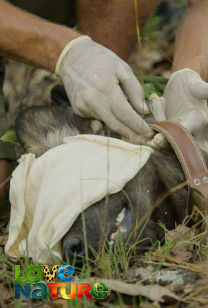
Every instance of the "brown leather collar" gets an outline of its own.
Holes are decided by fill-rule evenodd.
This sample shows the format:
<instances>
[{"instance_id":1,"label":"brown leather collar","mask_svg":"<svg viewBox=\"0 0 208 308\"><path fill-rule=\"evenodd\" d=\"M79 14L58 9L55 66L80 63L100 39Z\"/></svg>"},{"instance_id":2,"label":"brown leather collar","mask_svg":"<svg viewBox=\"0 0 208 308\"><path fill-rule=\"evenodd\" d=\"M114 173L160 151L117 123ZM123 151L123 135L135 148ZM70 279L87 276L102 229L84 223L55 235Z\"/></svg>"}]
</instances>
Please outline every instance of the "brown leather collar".
<instances>
[{"instance_id":1,"label":"brown leather collar","mask_svg":"<svg viewBox=\"0 0 208 308\"><path fill-rule=\"evenodd\" d=\"M184 172L189 190L189 206L192 210L193 205L197 206L204 215L208 217L208 170L204 159L200 149L198 145L190 133L181 125L174 122L164 121L162 122L156 122L151 124L151 126L154 130L163 134L166 138L174 150L176 154Z\"/></svg>"}]
</instances>

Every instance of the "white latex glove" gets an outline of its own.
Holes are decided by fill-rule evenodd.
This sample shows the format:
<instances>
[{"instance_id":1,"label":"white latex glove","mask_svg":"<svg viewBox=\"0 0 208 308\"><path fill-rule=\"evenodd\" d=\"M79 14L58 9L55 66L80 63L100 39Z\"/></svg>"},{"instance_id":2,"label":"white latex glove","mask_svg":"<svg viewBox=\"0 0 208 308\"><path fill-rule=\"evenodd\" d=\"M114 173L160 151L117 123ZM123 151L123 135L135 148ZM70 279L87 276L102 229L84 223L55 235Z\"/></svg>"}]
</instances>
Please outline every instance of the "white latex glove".
<instances>
[{"instance_id":1,"label":"white latex glove","mask_svg":"<svg viewBox=\"0 0 208 308\"><path fill-rule=\"evenodd\" d=\"M61 76L68 96L75 113L83 117L93 118L104 121L109 128L126 137L133 142L141 142L141 136L150 137L153 133L149 126L138 114L144 115L149 112L144 100L142 88L128 65L114 53L101 45L96 43L87 36L82 36L70 42L64 49L61 54L56 66L56 74Z\"/></svg>"},{"instance_id":2,"label":"white latex glove","mask_svg":"<svg viewBox=\"0 0 208 308\"><path fill-rule=\"evenodd\" d=\"M167 120L165 113L165 100L163 97L159 97L157 94L153 93L149 98L149 100L148 105L150 110L154 117L154 119L156 122L165 121ZM167 141L165 137L160 133L156 133L152 140L146 143L151 146L162 147L166 147L167 143Z\"/></svg>"},{"instance_id":3,"label":"white latex glove","mask_svg":"<svg viewBox=\"0 0 208 308\"><path fill-rule=\"evenodd\" d=\"M207 105L208 93L208 83L202 80L199 74L187 68L186 69L180 70L172 74L167 85L165 89L164 95L165 101L165 112L167 120L174 121L181 123L184 127L192 133L196 132L200 128L208 123L208 109Z\"/></svg>"}]
</instances>

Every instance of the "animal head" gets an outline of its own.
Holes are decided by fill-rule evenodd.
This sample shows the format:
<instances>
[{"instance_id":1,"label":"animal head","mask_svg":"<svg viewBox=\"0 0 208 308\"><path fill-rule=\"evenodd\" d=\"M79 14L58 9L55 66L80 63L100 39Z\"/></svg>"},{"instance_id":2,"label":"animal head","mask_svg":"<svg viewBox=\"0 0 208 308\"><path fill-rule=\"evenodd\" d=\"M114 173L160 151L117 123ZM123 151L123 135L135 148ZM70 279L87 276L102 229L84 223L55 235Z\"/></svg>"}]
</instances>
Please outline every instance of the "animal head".
<instances>
[{"instance_id":1,"label":"animal head","mask_svg":"<svg viewBox=\"0 0 208 308\"><path fill-rule=\"evenodd\" d=\"M187 203L188 195L187 187L183 187L175 193L169 195L163 200L163 196L169 192L171 188L185 181L185 177L178 161L172 149L165 149L157 151L156 148L148 162L132 180L127 183L123 190L116 194L111 195L104 199L94 204L87 209L79 216L62 241L63 253L63 258L72 262L76 260L77 265L81 264L86 252L85 246L88 250L88 255L90 259L101 252L104 246L114 249L120 245L124 245L127 250L134 245L134 253L137 255L148 249L155 241L163 238L164 234L164 230L158 223L165 224L168 229L173 229L176 223L180 223L188 213Z\"/></svg>"},{"instance_id":2,"label":"animal head","mask_svg":"<svg viewBox=\"0 0 208 308\"><path fill-rule=\"evenodd\" d=\"M187 201L188 196L187 186L183 186L174 193L170 194L171 189L185 180L184 174L176 156L171 147L164 149L157 149L155 148L148 162L132 180L127 183L123 190L118 193L108 196L104 199L92 205L81 214L79 216L70 229L65 235L62 240L62 244L63 258L71 263L75 260L77 264L81 264L87 250L90 258L94 258L96 253L103 249L105 244L115 247L121 243L121 241L125 243L127 249L133 245L137 255L147 249L150 244L156 240L161 239L164 235L163 230L159 223L165 224L167 229L173 229L176 223L180 223L188 213ZM16 123L17 133L19 140L26 150L39 156L49 149L62 143L63 137L86 133L94 133L91 120L81 118L75 115L72 110L65 107L33 107L21 112L18 117ZM199 135L197 139L200 145L205 151L203 152L208 163L208 155L206 151L208 148L208 126ZM166 198L162 199L165 194L167 194Z\"/></svg>"}]
</instances>

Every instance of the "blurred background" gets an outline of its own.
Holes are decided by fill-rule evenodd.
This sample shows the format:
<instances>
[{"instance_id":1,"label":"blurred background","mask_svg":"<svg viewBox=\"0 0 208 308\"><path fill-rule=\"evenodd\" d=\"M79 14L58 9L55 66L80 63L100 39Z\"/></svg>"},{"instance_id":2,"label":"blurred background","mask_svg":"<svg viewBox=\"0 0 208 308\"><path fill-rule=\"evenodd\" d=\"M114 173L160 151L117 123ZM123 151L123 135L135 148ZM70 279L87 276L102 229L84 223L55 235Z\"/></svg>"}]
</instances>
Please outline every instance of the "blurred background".
<instances>
[{"instance_id":1,"label":"blurred background","mask_svg":"<svg viewBox=\"0 0 208 308\"><path fill-rule=\"evenodd\" d=\"M154 15L149 20L141 34L142 48L141 53L141 57L139 58L138 46L136 47L129 60L129 63L133 69L136 74L141 74L142 71L144 75L159 75L164 77L169 78L173 56L175 36L178 25L186 9L188 1L186 0L165 0L161 1L156 10Z\"/></svg>"}]
</instances>

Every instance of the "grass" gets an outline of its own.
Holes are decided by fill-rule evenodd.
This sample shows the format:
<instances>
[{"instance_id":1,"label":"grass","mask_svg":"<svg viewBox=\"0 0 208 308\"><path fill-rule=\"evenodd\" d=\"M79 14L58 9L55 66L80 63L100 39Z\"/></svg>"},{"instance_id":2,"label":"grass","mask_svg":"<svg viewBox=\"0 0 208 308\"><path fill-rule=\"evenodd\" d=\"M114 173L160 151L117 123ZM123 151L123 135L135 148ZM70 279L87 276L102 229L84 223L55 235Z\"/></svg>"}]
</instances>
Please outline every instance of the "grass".
<instances>
[{"instance_id":1,"label":"grass","mask_svg":"<svg viewBox=\"0 0 208 308\"><path fill-rule=\"evenodd\" d=\"M208 258L208 247L207 240L208 234L207 230L201 231L198 227L199 223L197 222L190 228L193 232L189 238L184 238L185 234L182 236L177 238L173 241L167 240L168 231L164 225L161 225L164 231L165 236L163 241L155 241L147 252L136 259L132 266L132 260L134 257L135 246L142 242L138 237L133 246L127 248L127 244L123 242L120 236L120 243L117 243L113 249L106 240L102 253L94 251L95 260L85 260L82 269L76 267L77 279L83 280L87 282L89 278L95 277L99 277L101 282L103 278L111 280L114 279L122 281L128 280L128 275L132 268L135 268L142 265L144 267L149 264L154 265L154 270L151 274L137 282L138 286L148 280L150 285L154 285L157 274L164 269L187 269L199 273L204 273L204 266L200 264L195 264L195 262L202 262ZM5 256L2 250L0 256L0 277L12 294L14 294L14 263ZM194 246L194 250L192 258L192 262L180 260L177 256L172 256L171 251L175 245L185 247ZM67 301L66 307L99 307L99 301L92 300L90 301L86 299L82 300L76 298L68 301L59 299L58 302L62 303ZM113 305L106 301L102 302L102 307L115 307L115 304L126 307L126 296L114 291L110 296L111 301L113 301ZM23 274L26 268L26 267L32 264L32 263L29 257L18 259L18 263L21 264L21 270ZM138 302L148 302L148 300L137 296L130 299L132 307L137 307ZM22 303L21 300L14 300L14 307L22 307ZM190 220L190 216L185 218L182 224L185 226ZM42 303L51 303L51 300L43 300ZM57 260L56 264L62 265L64 263ZM0 303L4 308L4 304L0 299ZM195 211L199 212L196 208Z\"/></svg>"}]
</instances>

